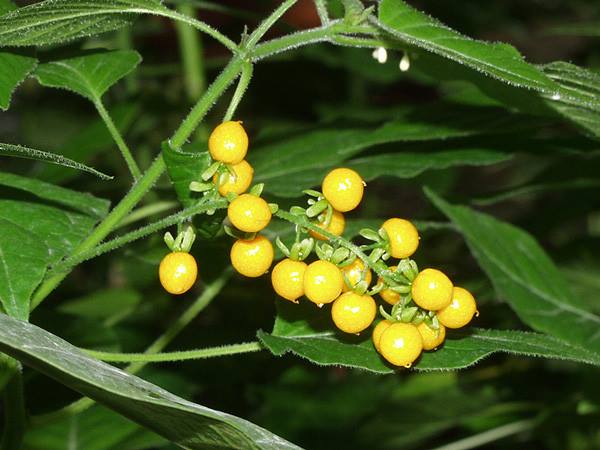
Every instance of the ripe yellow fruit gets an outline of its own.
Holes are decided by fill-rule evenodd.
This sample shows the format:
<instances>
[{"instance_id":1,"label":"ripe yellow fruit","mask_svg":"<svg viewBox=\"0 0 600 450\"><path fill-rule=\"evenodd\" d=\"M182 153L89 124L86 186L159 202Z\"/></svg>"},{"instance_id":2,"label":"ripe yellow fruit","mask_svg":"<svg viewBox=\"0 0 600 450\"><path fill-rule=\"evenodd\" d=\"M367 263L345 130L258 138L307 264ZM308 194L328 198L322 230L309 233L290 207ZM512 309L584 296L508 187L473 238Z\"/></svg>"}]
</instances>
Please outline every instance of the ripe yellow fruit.
<instances>
[{"instance_id":1,"label":"ripe yellow fruit","mask_svg":"<svg viewBox=\"0 0 600 450\"><path fill-rule=\"evenodd\" d=\"M362 280L363 273L365 269L364 264L361 259L357 257L352 263L346 266L341 269L342 275L346 277L352 287L349 287L346 281L343 286L343 292L347 292L351 290L354 286ZM372 280L372 276L371 272L368 268L366 271L364 280L365 280L369 286Z\"/></svg>"},{"instance_id":2,"label":"ripe yellow fruit","mask_svg":"<svg viewBox=\"0 0 600 450\"><path fill-rule=\"evenodd\" d=\"M423 348L423 343L420 333L414 325L405 323L394 323L384 330L379 341L380 354L389 362L396 366L410 367L415 360L420 356Z\"/></svg>"},{"instance_id":3,"label":"ripe yellow fruit","mask_svg":"<svg viewBox=\"0 0 600 450\"><path fill-rule=\"evenodd\" d=\"M332 214L331 220L327 228L324 228L324 224L321 222L316 225L324 229L328 232L337 236L341 236L343 234L345 227L345 219L343 214L338 211L334 210ZM309 233L313 238L320 240L327 240L329 239L317 232L310 230Z\"/></svg>"},{"instance_id":4,"label":"ripe yellow fruit","mask_svg":"<svg viewBox=\"0 0 600 450\"><path fill-rule=\"evenodd\" d=\"M411 290L413 299L416 304L421 307L428 310L435 311L442 309L449 305L452 299L453 285L450 279L441 271L429 268L420 272L413 281Z\"/></svg>"},{"instance_id":5,"label":"ripe yellow fruit","mask_svg":"<svg viewBox=\"0 0 600 450\"><path fill-rule=\"evenodd\" d=\"M337 168L328 173L324 179L322 185L323 194L334 209L343 212L351 211L359 205L362 199L364 191L364 182L358 173L353 170L346 168Z\"/></svg>"},{"instance_id":6,"label":"ripe yellow fruit","mask_svg":"<svg viewBox=\"0 0 600 450\"><path fill-rule=\"evenodd\" d=\"M198 272L197 264L193 256L186 252L171 252L163 258L159 266L159 279L164 289L171 294L179 295L188 291L196 281Z\"/></svg>"},{"instance_id":7,"label":"ripe yellow fruit","mask_svg":"<svg viewBox=\"0 0 600 450\"><path fill-rule=\"evenodd\" d=\"M304 276L307 266L307 264L301 261L297 261L290 259L284 259L275 266L271 274L272 285L276 293L287 300L297 303L297 299L304 295Z\"/></svg>"},{"instance_id":8,"label":"ripe yellow fruit","mask_svg":"<svg viewBox=\"0 0 600 450\"><path fill-rule=\"evenodd\" d=\"M380 290L379 294L383 300L392 305L396 304L400 299L400 294L390 289L385 289L381 291ZM397 268L397 266L391 266L390 270L395 272ZM383 283L383 279L381 278L380 277L378 283Z\"/></svg>"},{"instance_id":9,"label":"ripe yellow fruit","mask_svg":"<svg viewBox=\"0 0 600 450\"><path fill-rule=\"evenodd\" d=\"M417 327L422 339L423 343L423 350L432 350L437 348L443 343L445 339L446 331L444 325L440 325L438 330L435 330L429 327L425 322L421 322Z\"/></svg>"},{"instance_id":10,"label":"ripe yellow fruit","mask_svg":"<svg viewBox=\"0 0 600 450\"><path fill-rule=\"evenodd\" d=\"M262 198L249 194L242 194L230 203L228 209L228 217L231 223L238 229L245 232L257 232L265 228L270 222L272 215L268 203Z\"/></svg>"},{"instance_id":11,"label":"ripe yellow fruit","mask_svg":"<svg viewBox=\"0 0 600 450\"><path fill-rule=\"evenodd\" d=\"M265 273L270 267L272 263L274 255L273 247L270 241L263 236L259 235L249 241L241 239L236 241L231 248L230 256L232 264L236 271L245 276L250 277L258 277Z\"/></svg>"},{"instance_id":12,"label":"ripe yellow fruit","mask_svg":"<svg viewBox=\"0 0 600 450\"><path fill-rule=\"evenodd\" d=\"M248 189L252 182L253 178L254 170L250 164L245 160L231 166L231 171L234 173L227 172L223 174L216 174L213 178L213 183L217 184L221 182L218 187L218 191L222 196L226 196L228 193L243 194Z\"/></svg>"},{"instance_id":13,"label":"ripe yellow fruit","mask_svg":"<svg viewBox=\"0 0 600 450\"><path fill-rule=\"evenodd\" d=\"M210 153L213 159L228 164L236 164L242 161L246 155L248 147L248 137L240 121L229 121L220 124L211 133L208 144Z\"/></svg>"},{"instance_id":14,"label":"ripe yellow fruit","mask_svg":"<svg viewBox=\"0 0 600 450\"><path fill-rule=\"evenodd\" d=\"M344 282L339 268L330 262L319 260L308 265L304 275L304 292L306 297L311 301L319 305L333 302L341 293Z\"/></svg>"},{"instance_id":15,"label":"ripe yellow fruit","mask_svg":"<svg viewBox=\"0 0 600 450\"><path fill-rule=\"evenodd\" d=\"M449 305L437 312L438 321L449 328L460 328L468 324L476 312L476 302L472 294L466 289L459 287L454 287L451 303Z\"/></svg>"},{"instance_id":16,"label":"ripe yellow fruit","mask_svg":"<svg viewBox=\"0 0 600 450\"><path fill-rule=\"evenodd\" d=\"M360 295L353 292L346 292L334 301L331 312L333 321L339 329L347 333L358 333L368 328L376 317L376 304L373 298L367 295Z\"/></svg>"},{"instance_id":17,"label":"ripe yellow fruit","mask_svg":"<svg viewBox=\"0 0 600 450\"><path fill-rule=\"evenodd\" d=\"M375 327L372 334L372 340L375 347L378 352L380 351L380 345L379 347L381 336L386 329L393 323L388 320L381 320Z\"/></svg>"},{"instance_id":18,"label":"ripe yellow fruit","mask_svg":"<svg viewBox=\"0 0 600 450\"><path fill-rule=\"evenodd\" d=\"M390 253L392 257L400 259L407 258L414 254L419 245L419 235L415 226L409 221L397 218L392 218L385 221L382 227L386 232L389 238L390 246Z\"/></svg>"}]
</instances>

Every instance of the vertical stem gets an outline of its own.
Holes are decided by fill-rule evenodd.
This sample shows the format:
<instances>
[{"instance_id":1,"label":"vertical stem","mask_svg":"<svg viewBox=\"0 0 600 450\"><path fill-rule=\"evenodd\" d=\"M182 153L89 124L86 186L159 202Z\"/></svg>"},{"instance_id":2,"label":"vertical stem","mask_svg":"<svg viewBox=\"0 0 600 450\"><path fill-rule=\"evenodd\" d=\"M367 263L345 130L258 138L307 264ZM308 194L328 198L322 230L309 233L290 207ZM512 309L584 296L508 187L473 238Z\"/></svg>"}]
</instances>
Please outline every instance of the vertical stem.
<instances>
[{"instance_id":1,"label":"vertical stem","mask_svg":"<svg viewBox=\"0 0 600 450\"><path fill-rule=\"evenodd\" d=\"M252 77L253 73L253 66L251 62L245 62L243 66L239 81L235 91L233 95L223 121L229 121L233 116L240 102L243 97Z\"/></svg>"},{"instance_id":2,"label":"vertical stem","mask_svg":"<svg viewBox=\"0 0 600 450\"><path fill-rule=\"evenodd\" d=\"M24 401L22 373L20 365L15 371L11 379L7 385L3 396L5 421L0 450L15 450L20 449L26 426L26 417Z\"/></svg>"},{"instance_id":3,"label":"vertical stem","mask_svg":"<svg viewBox=\"0 0 600 450\"><path fill-rule=\"evenodd\" d=\"M327 0L314 0L315 6L322 25L327 25L329 22L329 17L327 8L326 3Z\"/></svg>"},{"instance_id":4,"label":"vertical stem","mask_svg":"<svg viewBox=\"0 0 600 450\"><path fill-rule=\"evenodd\" d=\"M105 108L100 98L99 98L94 101L97 110L118 147L121 152L134 179L137 180L141 177L141 172L132 155L130 150L111 118L108 112Z\"/></svg>"},{"instance_id":5,"label":"vertical stem","mask_svg":"<svg viewBox=\"0 0 600 450\"><path fill-rule=\"evenodd\" d=\"M204 65L202 55L202 46L201 37L197 30L189 25L181 22L176 22L175 26L177 32L184 73L184 82L188 98L192 101L198 99L205 89ZM181 4L176 9L181 13L188 16L194 16L195 12L194 8L189 4Z\"/></svg>"}]
</instances>

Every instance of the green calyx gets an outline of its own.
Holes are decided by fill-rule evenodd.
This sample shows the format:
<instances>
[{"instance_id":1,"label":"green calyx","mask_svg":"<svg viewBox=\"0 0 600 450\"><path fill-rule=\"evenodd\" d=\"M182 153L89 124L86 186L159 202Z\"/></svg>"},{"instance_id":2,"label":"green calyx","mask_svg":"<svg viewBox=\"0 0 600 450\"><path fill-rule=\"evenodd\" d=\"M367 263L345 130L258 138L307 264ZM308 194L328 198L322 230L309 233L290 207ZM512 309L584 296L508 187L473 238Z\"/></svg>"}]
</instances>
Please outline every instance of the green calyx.
<instances>
[{"instance_id":1,"label":"green calyx","mask_svg":"<svg viewBox=\"0 0 600 450\"><path fill-rule=\"evenodd\" d=\"M169 231L164 234L164 239L165 243L169 249L173 252L184 252L189 253L194 242L196 238L196 235L193 226L187 225L184 230L178 233L175 239Z\"/></svg>"}]
</instances>

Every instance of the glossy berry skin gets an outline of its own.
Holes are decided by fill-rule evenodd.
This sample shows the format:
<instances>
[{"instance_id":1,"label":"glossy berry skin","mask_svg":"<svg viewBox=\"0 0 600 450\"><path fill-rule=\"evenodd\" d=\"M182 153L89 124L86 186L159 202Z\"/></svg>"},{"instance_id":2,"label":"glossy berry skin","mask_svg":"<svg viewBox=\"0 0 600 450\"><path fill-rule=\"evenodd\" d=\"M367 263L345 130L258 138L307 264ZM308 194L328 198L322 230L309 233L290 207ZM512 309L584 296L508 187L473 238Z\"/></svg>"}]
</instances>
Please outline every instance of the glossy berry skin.
<instances>
[{"instance_id":1,"label":"glossy berry skin","mask_svg":"<svg viewBox=\"0 0 600 450\"><path fill-rule=\"evenodd\" d=\"M376 317L376 304L373 298L367 295L360 295L353 292L346 292L333 302L331 313L333 321L339 329L347 333L359 333L369 327Z\"/></svg>"},{"instance_id":2,"label":"glossy berry skin","mask_svg":"<svg viewBox=\"0 0 600 450\"><path fill-rule=\"evenodd\" d=\"M352 263L346 266L341 269L342 273L347 279L350 282L351 288L345 281L343 287L343 292L347 292L351 290L356 284L360 282L362 277L365 266L360 258L356 258ZM365 280L369 286L372 280L372 276L371 271L367 269L364 280Z\"/></svg>"},{"instance_id":3,"label":"glossy berry skin","mask_svg":"<svg viewBox=\"0 0 600 450\"><path fill-rule=\"evenodd\" d=\"M333 302L341 293L344 282L339 268L330 262L320 260L309 264L305 272L303 284L305 296L311 301L319 305Z\"/></svg>"},{"instance_id":4,"label":"glossy berry skin","mask_svg":"<svg viewBox=\"0 0 600 450\"><path fill-rule=\"evenodd\" d=\"M271 275L271 279L274 290L280 296L287 300L297 303L297 299L304 295L304 275L308 264L301 261L297 261L290 259L284 259L274 266Z\"/></svg>"},{"instance_id":5,"label":"glossy berry skin","mask_svg":"<svg viewBox=\"0 0 600 450\"><path fill-rule=\"evenodd\" d=\"M420 333L414 325L405 323L394 323L384 330L379 341L379 350L381 355L390 363L396 366L410 367L415 360L419 357L423 349L423 343Z\"/></svg>"},{"instance_id":6,"label":"glossy berry skin","mask_svg":"<svg viewBox=\"0 0 600 450\"><path fill-rule=\"evenodd\" d=\"M451 303L449 305L437 312L438 321L449 328L460 328L468 324L476 313L476 302L472 294L466 289L459 287L454 287Z\"/></svg>"},{"instance_id":7,"label":"glossy berry skin","mask_svg":"<svg viewBox=\"0 0 600 450\"><path fill-rule=\"evenodd\" d=\"M413 281L411 291L414 302L419 306L427 310L436 311L444 308L449 305L452 299L453 289L453 285L450 279L441 271L429 268L420 272Z\"/></svg>"},{"instance_id":8,"label":"glossy berry skin","mask_svg":"<svg viewBox=\"0 0 600 450\"><path fill-rule=\"evenodd\" d=\"M208 144L211 157L215 160L228 164L236 164L240 162L245 158L248 148L248 137L241 123L237 121L229 121L220 124L211 133Z\"/></svg>"},{"instance_id":9,"label":"glossy berry skin","mask_svg":"<svg viewBox=\"0 0 600 450\"><path fill-rule=\"evenodd\" d=\"M235 175L228 172L221 174L215 174L212 181L216 184L222 182L217 189L222 196L226 196L228 193L243 194L248 189L252 182L253 178L254 170L250 164L245 160L231 166L231 170Z\"/></svg>"},{"instance_id":10,"label":"glossy berry skin","mask_svg":"<svg viewBox=\"0 0 600 450\"><path fill-rule=\"evenodd\" d=\"M435 349L441 345L445 341L446 331L444 325L440 325L438 330L435 330L429 327L425 322L421 322L417 327L422 339L423 343L423 350L431 350Z\"/></svg>"},{"instance_id":11,"label":"glossy berry skin","mask_svg":"<svg viewBox=\"0 0 600 450\"><path fill-rule=\"evenodd\" d=\"M272 263L274 255L273 247L270 241L263 236L259 235L249 241L241 239L236 241L231 248L230 256L232 264L236 271L247 277L259 277L268 271Z\"/></svg>"},{"instance_id":12,"label":"glossy berry skin","mask_svg":"<svg viewBox=\"0 0 600 450\"><path fill-rule=\"evenodd\" d=\"M338 211L334 210L332 214L331 220L329 224L325 230L330 233L337 236L341 236L345 229L345 219L343 214ZM317 232L310 230L309 233L313 238L320 240L327 240L329 239ZM325 228L322 222L317 224L321 228Z\"/></svg>"},{"instance_id":13,"label":"glossy berry skin","mask_svg":"<svg viewBox=\"0 0 600 450\"><path fill-rule=\"evenodd\" d=\"M180 295L188 291L193 285L197 279L198 269L195 258L187 252L171 252L164 257L161 262L159 268L159 277L161 284L165 290L171 294Z\"/></svg>"},{"instance_id":14,"label":"glossy berry skin","mask_svg":"<svg viewBox=\"0 0 600 450\"><path fill-rule=\"evenodd\" d=\"M387 320L381 320L375 327L372 334L372 340L375 347L378 352L380 351L380 345L379 347L381 336L386 329L393 323Z\"/></svg>"},{"instance_id":15,"label":"glossy berry skin","mask_svg":"<svg viewBox=\"0 0 600 450\"><path fill-rule=\"evenodd\" d=\"M379 294L382 299L389 304L393 305L397 303L400 299L400 294L390 289L385 289L381 291L380 290ZM393 266L389 268L392 271L396 271L397 267L398 266ZM378 283L383 283L383 279L381 278L380 277Z\"/></svg>"},{"instance_id":16,"label":"glossy berry skin","mask_svg":"<svg viewBox=\"0 0 600 450\"><path fill-rule=\"evenodd\" d=\"M342 212L347 212L356 208L360 203L362 199L364 190L364 182L358 173L350 169L344 168L337 168L328 173L324 179L322 185L323 194L327 200L335 210Z\"/></svg>"},{"instance_id":17,"label":"glossy berry skin","mask_svg":"<svg viewBox=\"0 0 600 450\"><path fill-rule=\"evenodd\" d=\"M410 222L406 220L398 218L392 218L385 221L382 227L386 232L389 238L390 248L390 253L392 257L400 259L407 258L414 254L419 245L419 235L415 226Z\"/></svg>"},{"instance_id":18,"label":"glossy berry skin","mask_svg":"<svg viewBox=\"0 0 600 450\"><path fill-rule=\"evenodd\" d=\"M230 203L228 209L228 217L231 223L238 229L245 232L257 232L265 228L270 222L272 215L268 203L262 198L249 194L242 194Z\"/></svg>"}]
</instances>

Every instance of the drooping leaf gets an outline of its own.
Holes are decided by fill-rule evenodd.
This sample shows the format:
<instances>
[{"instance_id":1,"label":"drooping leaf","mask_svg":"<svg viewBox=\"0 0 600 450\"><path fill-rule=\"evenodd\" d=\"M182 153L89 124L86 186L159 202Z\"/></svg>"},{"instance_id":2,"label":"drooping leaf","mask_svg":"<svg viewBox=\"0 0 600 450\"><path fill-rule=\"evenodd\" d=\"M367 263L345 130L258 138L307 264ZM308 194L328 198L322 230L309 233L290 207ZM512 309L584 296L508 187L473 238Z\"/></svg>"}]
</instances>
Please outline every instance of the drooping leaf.
<instances>
[{"instance_id":1,"label":"drooping leaf","mask_svg":"<svg viewBox=\"0 0 600 450\"><path fill-rule=\"evenodd\" d=\"M12 94L17 87L36 66L37 62L36 58L29 56L11 52L0 52L0 109L7 110L10 104Z\"/></svg>"},{"instance_id":2,"label":"drooping leaf","mask_svg":"<svg viewBox=\"0 0 600 450\"><path fill-rule=\"evenodd\" d=\"M485 214L474 211L468 207L451 205L429 190L426 190L428 197L456 226L464 236L471 251L492 282L498 295L510 305L524 322L536 330L547 333L575 345L600 354L600 316L581 308L580 304L575 300L568 284L553 262L532 236L523 230Z\"/></svg>"},{"instance_id":3,"label":"drooping leaf","mask_svg":"<svg viewBox=\"0 0 600 450\"><path fill-rule=\"evenodd\" d=\"M29 148L17 145L0 143L0 156L9 156L37 160L79 170L90 173L104 180L110 180L112 177L83 164L72 160L61 155Z\"/></svg>"},{"instance_id":4,"label":"drooping leaf","mask_svg":"<svg viewBox=\"0 0 600 450\"><path fill-rule=\"evenodd\" d=\"M129 374L109 365L93 359L67 342L36 326L0 314L0 350L44 374L93 399L135 422L144 426L184 448L197 449L215 448L232 449L298 449L298 447L271 433L243 419L187 401L135 376Z\"/></svg>"},{"instance_id":5,"label":"drooping leaf","mask_svg":"<svg viewBox=\"0 0 600 450\"><path fill-rule=\"evenodd\" d=\"M437 54L467 66L480 72L498 79L508 84L551 94L559 91L559 86L535 66L526 62L521 54L513 47L507 44L485 42L472 39L455 31L433 18L413 8L401 0L383 0L379 6L379 24L383 29L404 42Z\"/></svg>"},{"instance_id":6,"label":"drooping leaf","mask_svg":"<svg viewBox=\"0 0 600 450\"><path fill-rule=\"evenodd\" d=\"M34 290L42 279L48 266L58 261L84 239L97 221L108 212L108 202L80 193L16 175L0 172L0 185L31 195L36 200L13 200L5 197L0 200L0 271L0 300L6 313L25 320L29 313L29 300Z\"/></svg>"},{"instance_id":7,"label":"drooping leaf","mask_svg":"<svg viewBox=\"0 0 600 450\"><path fill-rule=\"evenodd\" d=\"M249 155L249 159L255 169L255 181L266 183L265 189L283 197L290 197L301 195L298 186L308 187L319 183L326 172L333 166L347 160L364 149L377 145L396 142L411 142L462 137L511 129L517 126L516 120L495 108L464 108L455 106L451 108L435 108L406 112L399 118L375 128L355 128L335 129L331 128L309 131L252 149ZM471 153L450 152L437 155L433 154L417 158L421 163L410 164L412 169L395 171L397 177L411 177L425 170L463 164L492 164L505 158L501 153L482 150ZM403 156L398 152L398 166L412 158L416 154L412 153ZM391 169L377 174L374 169L372 177L387 174L394 175ZM394 156L386 156L390 162Z\"/></svg>"},{"instance_id":8,"label":"drooping leaf","mask_svg":"<svg viewBox=\"0 0 600 450\"><path fill-rule=\"evenodd\" d=\"M115 50L117 51L95 52L87 55L40 64L34 74L42 86L52 87L70 90L83 96L94 102L98 101L110 87L132 71L141 62L141 57L136 51L128 50Z\"/></svg>"},{"instance_id":9,"label":"drooping leaf","mask_svg":"<svg viewBox=\"0 0 600 450\"><path fill-rule=\"evenodd\" d=\"M336 365L357 368L378 373L392 373L395 369L383 360L373 347L370 330L365 331L358 336L345 334L336 331L326 307L320 309L307 302L296 305L278 299L278 313L272 333L259 331L258 338L276 357L290 352L319 365ZM488 355L499 352L556 359L562 359L596 365L600 365L600 354L569 344L547 335L509 330L488 330L473 328L462 332L450 331L443 346L435 352L425 352L413 367L417 370L450 370L464 368L474 364Z\"/></svg>"}]
</instances>

